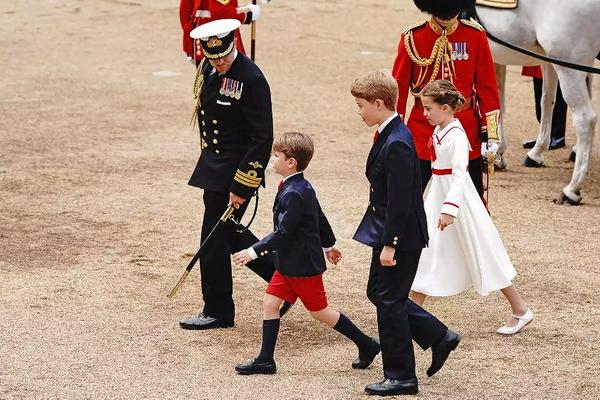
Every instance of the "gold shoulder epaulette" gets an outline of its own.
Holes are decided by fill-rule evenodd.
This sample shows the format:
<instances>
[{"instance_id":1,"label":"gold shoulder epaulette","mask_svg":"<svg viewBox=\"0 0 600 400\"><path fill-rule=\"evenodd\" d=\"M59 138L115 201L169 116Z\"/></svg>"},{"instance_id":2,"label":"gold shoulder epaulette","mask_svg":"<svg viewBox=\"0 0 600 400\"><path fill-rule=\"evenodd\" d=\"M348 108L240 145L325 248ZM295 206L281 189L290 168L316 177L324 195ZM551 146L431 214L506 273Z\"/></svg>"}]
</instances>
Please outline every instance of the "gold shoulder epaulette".
<instances>
[{"instance_id":1,"label":"gold shoulder epaulette","mask_svg":"<svg viewBox=\"0 0 600 400\"><path fill-rule=\"evenodd\" d=\"M484 30L483 26L479 24L479 23L472 19L461 19L460 21L465 25L476 29L480 31L484 31Z\"/></svg>"},{"instance_id":2,"label":"gold shoulder epaulette","mask_svg":"<svg viewBox=\"0 0 600 400\"><path fill-rule=\"evenodd\" d=\"M418 22L410 26L403 31L404 34L408 33L410 31L427 23L427 20L423 20L423 21Z\"/></svg>"}]
</instances>

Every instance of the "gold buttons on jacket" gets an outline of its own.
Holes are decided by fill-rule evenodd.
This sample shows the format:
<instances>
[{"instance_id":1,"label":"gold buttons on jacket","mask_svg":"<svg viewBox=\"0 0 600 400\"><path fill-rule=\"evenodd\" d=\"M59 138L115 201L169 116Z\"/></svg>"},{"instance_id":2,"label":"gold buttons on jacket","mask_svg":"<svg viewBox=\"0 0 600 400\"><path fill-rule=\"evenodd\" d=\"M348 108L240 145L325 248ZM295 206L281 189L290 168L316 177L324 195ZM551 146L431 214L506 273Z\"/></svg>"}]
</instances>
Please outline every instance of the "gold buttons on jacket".
<instances>
[{"instance_id":1,"label":"gold buttons on jacket","mask_svg":"<svg viewBox=\"0 0 600 400\"><path fill-rule=\"evenodd\" d=\"M218 122L217 120L213 120L212 122L215 126L216 124L217 126Z\"/></svg>"},{"instance_id":2,"label":"gold buttons on jacket","mask_svg":"<svg viewBox=\"0 0 600 400\"><path fill-rule=\"evenodd\" d=\"M212 144L217 144L218 142L219 141L215 138L215 140L214 138L212 142L214 143Z\"/></svg>"},{"instance_id":3,"label":"gold buttons on jacket","mask_svg":"<svg viewBox=\"0 0 600 400\"><path fill-rule=\"evenodd\" d=\"M373 213L374 211L375 213L375 209L376 210L374 206L372 208Z\"/></svg>"},{"instance_id":4,"label":"gold buttons on jacket","mask_svg":"<svg viewBox=\"0 0 600 400\"><path fill-rule=\"evenodd\" d=\"M215 133L213 134L219 134L219 131L217 130L212 131Z\"/></svg>"},{"instance_id":5,"label":"gold buttons on jacket","mask_svg":"<svg viewBox=\"0 0 600 400\"><path fill-rule=\"evenodd\" d=\"M206 136L207 135L206 131L203 131L203 136Z\"/></svg>"},{"instance_id":6,"label":"gold buttons on jacket","mask_svg":"<svg viewBox=\"0 0 600 400\"><path fill-rule=\"evenodd\" d=\"M217 148L215 151L216 154L220 154L220 152Z\"/></svg>"},{"instance_id":7,"label":"gold buttons on jacket","mask_svg":"<svg viewBox=\"0 0 600 400\"><path fill-rule=\"evenodd\" d=\"M398 238L396 235L393 239L393 245L397 245Z\"/></svg>"},{"instance_id":8,"label":"gold buttons on jacket","mask_svg":"<svg viewBox=\"0 0 600 400\"><path fill-rule=\"evenodd\" d=\"M206 113L204 112L206 111L202 110L200 111L201 115L204 115Z\"/></svg>"}]
</instances>

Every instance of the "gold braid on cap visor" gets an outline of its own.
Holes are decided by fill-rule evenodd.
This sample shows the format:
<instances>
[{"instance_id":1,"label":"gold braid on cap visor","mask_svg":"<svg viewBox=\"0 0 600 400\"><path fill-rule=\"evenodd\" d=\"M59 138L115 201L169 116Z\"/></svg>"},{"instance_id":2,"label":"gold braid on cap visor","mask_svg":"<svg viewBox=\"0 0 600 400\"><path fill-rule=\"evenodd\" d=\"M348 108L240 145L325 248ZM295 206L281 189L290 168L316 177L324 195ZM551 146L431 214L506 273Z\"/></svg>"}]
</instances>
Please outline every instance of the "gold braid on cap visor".
<instances>
[{"instance_id":1,"label":"gold braid on cap visor","mask_svg":"<svg viewBox=\"0 0 600 400\"><path fill-rule=\"evenodd\" d=\"M222 52L217 54L209 54L206 49L203 48L203 50L205 57L212 60L222 58L228 55L233 49L235 42L235 40L233 40L225 51Z\"/></svg>"}]
</instances>

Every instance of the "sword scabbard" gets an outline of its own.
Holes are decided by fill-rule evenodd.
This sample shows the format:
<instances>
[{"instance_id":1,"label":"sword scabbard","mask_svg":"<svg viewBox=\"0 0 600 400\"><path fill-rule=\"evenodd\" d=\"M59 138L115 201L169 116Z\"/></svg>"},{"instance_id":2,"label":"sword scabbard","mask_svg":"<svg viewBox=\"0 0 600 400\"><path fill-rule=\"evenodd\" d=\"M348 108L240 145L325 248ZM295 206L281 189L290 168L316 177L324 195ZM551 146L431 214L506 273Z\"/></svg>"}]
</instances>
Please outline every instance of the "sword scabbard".
<instances>
[{"instance_id":1,"label":"sword scabbard","mask_svg":"<svg viewBox=\"0 0 600 400\"><path fill-rule=\"evenodd\" d=\"M188 265L186 269L177 283L171 291L167 296L170 299L172 299L179 289L189 274L195 264L199 259L200 255L200 251L204 245L213 233L218 227L222 223L224 223L231 219L235 209L233 205L229 205L217 223L213 228L201 244L200 247Z\"/></svg>"},{"instance_id":2,"label":"sword scabbard","mask_svg":"<svg viewBox=\"0 0 600 400\"><path fill-rule=\"evenodd\" d=\"M167 296L171 300L178 291L180 287L183 283L189 274L190 271L189 271L186 269L175 286L173 288L171 291Z\"/></svg>"}]
</instances>

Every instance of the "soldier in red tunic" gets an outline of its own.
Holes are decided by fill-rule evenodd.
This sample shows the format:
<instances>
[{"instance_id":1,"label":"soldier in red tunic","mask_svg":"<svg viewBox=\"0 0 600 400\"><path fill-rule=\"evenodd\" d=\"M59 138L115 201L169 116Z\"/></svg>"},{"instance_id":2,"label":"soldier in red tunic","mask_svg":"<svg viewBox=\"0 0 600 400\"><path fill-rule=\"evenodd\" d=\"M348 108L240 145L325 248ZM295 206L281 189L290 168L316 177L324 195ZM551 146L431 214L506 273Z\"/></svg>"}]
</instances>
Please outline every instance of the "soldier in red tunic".
<instances>
[{"instance_id":1,"label":"soldier in red tunic","mask_svg":"<svg viewBox=\"0 0 600 400\"><path fill-rule=\"evenodd\" d=\"M219 19L234 19L238 20L243 24L248 24L258 19L260 15L260 9L259 5L249 4L243 7L238 7L238 0L181 0L179 9L180 21L183 32L183 49L189 60L194 60L196 64L203 58L203 55L199 40L192 39L189 35L193 29L208 22ZM245 51L239 29L234 32L235 34L238 51L245 55Z\"/></svg>"},{"instance_id":2,"label":"soldier in red tunic","mask_svg":"<svg viewBox=\"0 0 600 400\"><path fill-rule=\"evenodd\" d=\"M469 173L480 195L483 196L482 161L481 151L482 141L498 141L499 97L493 61L486 35L483 28L472 20L459 20L458 15L462 10L474 4L474 0L413 0L420 10L432 14L432 19L413 25L404 31L399 42L398 53L393 68L393 74L399 86L399 98L397 104L397 112L405 117L408 91L415 97L415 104L410 113L407 125L412 133L418 156L421 162L423 191L431 176L431 164L428 144L432 136L433 129L424 116L419 94L426 84L437 79L451 80L465 98L466 103L455 116L459 119L468 136L471 147L469 158Z\"/></svg>"}]
</instances>

